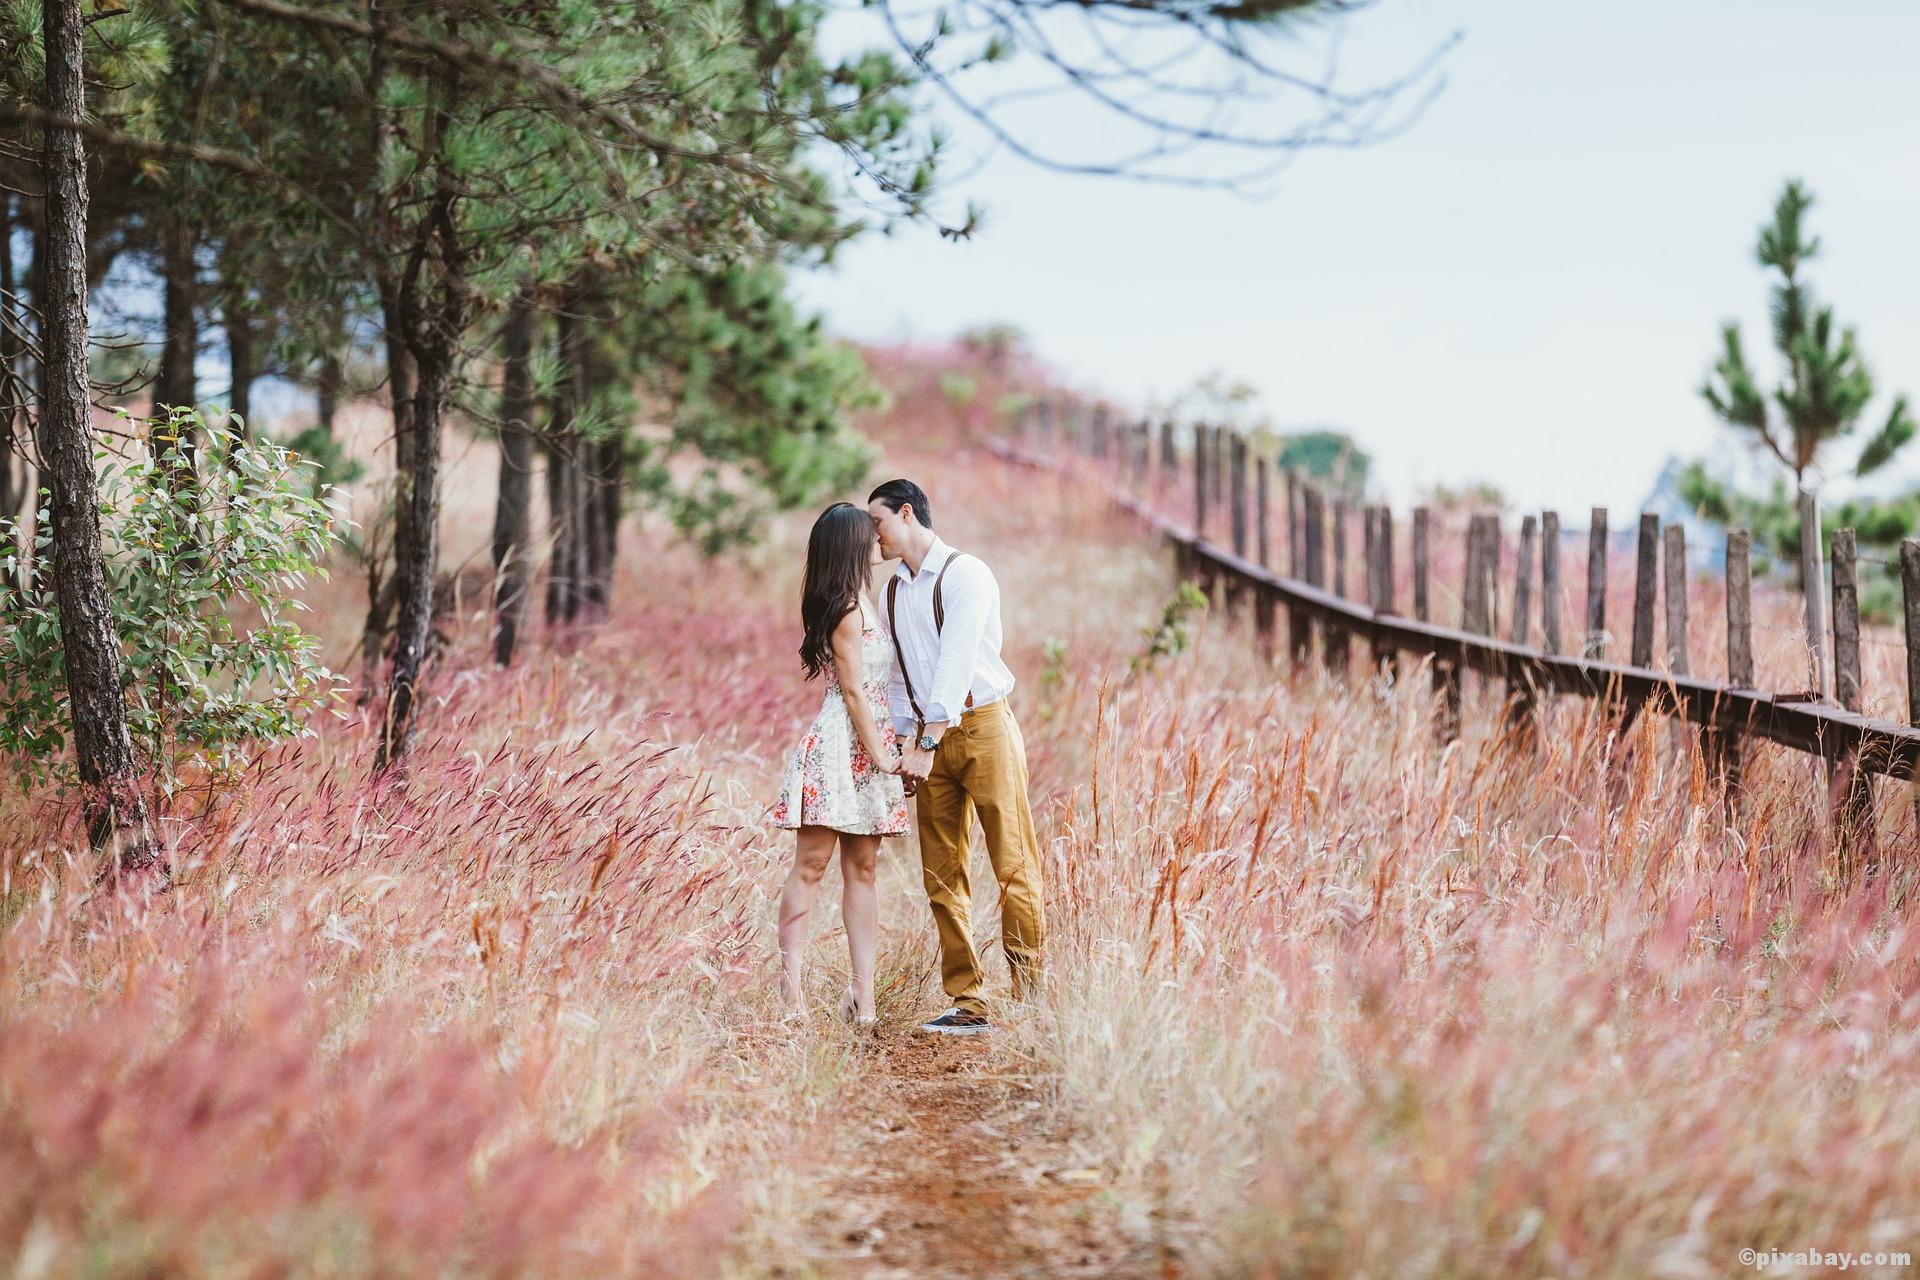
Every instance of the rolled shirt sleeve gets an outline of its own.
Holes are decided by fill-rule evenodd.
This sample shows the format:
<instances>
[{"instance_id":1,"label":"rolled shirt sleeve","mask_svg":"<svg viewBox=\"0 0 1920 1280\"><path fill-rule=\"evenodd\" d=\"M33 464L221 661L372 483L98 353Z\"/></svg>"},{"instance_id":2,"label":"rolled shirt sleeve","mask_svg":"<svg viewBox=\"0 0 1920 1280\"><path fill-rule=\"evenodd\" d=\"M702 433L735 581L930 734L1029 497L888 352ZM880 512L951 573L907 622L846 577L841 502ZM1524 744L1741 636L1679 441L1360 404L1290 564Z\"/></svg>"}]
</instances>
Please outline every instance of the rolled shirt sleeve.
<instances>
[{"instance_id":1,"label":"rolled shirt sleeve","mask_svg":"<svg viewBox=\"0 0 1920 1280\"><path fill-rule=\"evenodd\" d=\"M947 574L942 593L944 617L932 687L925 709L929 723L953 723L964 710L975 675L981 642L991 608L998 598L998 585L989 568L978 557L968 556Z\"/></svg>"},{"instance_id":2,"label":"rolled shirt sleeve","mask_svg":"<svg viewBox=\"0 0 1920 1280\"><path fill-rule=\"evenodd\" d=\"M893 727L897 735L904 740L912 737L915 727L915 720L907 693L897 648L894 657L890 659L889 666L888 706Z\"/></svg>"}]
</instances>

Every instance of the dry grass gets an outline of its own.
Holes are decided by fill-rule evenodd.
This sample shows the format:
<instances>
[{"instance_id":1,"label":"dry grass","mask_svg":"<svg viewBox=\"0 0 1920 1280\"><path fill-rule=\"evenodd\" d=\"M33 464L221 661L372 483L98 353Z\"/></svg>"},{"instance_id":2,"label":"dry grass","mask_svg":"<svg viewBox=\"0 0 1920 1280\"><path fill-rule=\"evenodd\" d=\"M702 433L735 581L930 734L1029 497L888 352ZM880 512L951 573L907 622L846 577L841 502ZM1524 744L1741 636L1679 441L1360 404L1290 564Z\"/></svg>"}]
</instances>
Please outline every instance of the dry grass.
<instances>
[{"instance_id":1,"label":"dry grass","mask_svg":"<svg viewBox=\"0 0 1920 1280\"><path fill-rule=\"evenodd\" d=\"M1092 1152L1129 1184L1142 1228L1166 1231L1201 1271L1272 1275L1713 1276L1737 1271L1739 1249L1911 1250L1920 1233L1920 1000L1910 788L1881 786L1885 873L1843 884L1834 877L1823 791L1807 758L1767 746L1751 753L1745 798L1731 827L1696 747L1649 718L1622 744L1593 706L1559 702L1533 745L1496 734L1499 688L1470 694L1466 739L1448 748L1434 738L1424 670L1368 680L1358 657L1350 680L1266 669L1246 627L1219 619L1175 671L1127 686L1099 659L1075 666L1050 707L1053 723L1097 726L1089 741L1057 736L1051 877L1059 900L1050 999L1022 1028L1024 1049L1053 1070L1059 1103L1078 1112ZM1069 615L1100 608L1091 590L1056 602ZM1084 540L1114 536L1095 521Z\"/></svg>"},{"instance_id":2,"label":"dry grass","mask_svg":"<svg viewBox=\"0 0 1920 1280\"><path fill-rule=\"evenodd\" d=\"M1134 679L1127 666L1173 588L1169 562L1085 488L1004 467L966 445L980 412L943 401L931 374L947 353L904 353L884 366L900 397L879 428L896 470L929 485L944 534L989 558L999 577L1049 867L1050 982L1036 1006L1009 1010L998 1067L1032 1076L1135 1232L1198 1275L1728 1275L1739 1248L1912 1249L1920 1240L1920 1015L1908 805L1884 796L1891 865L1874 880L1835 881L1820 794L1805 760L1770 748L1753 753L1746 803L1729 830L1705 771L1653 720L1624 745L1582 704L1555 704L1535 748L1494 735L1497 691L1469 687L1466 738L1441 748L1417 668L1390 682L1268 669L1239 623L1210 619L1193 649ZM428 734L402 779L369 781L370 725L350 718L269 756L224 807L171 823L180 884L153 905L90 896L68 814L49 797L7 803L0 819L0 1253L20 1276L652 1275L837 1271L842 1243L809 1234L809 1214L870 1127L885 1061L824 1021L795 1036L771 1023L772 908L788 840L763 822L784 751L820 695L795 679L793 610L803 515L757 552L705 566L641 528L628 543L614 619L497 673L466 627L434 682ZM883 877L882 1014L896 1024L937 1005L911 845L901 843ZM828 886L816 942L815 1001L829 1002L845 965ZM326 632L345 646L362 605L345 578L314 599ZM466 487L449 521L472 520L488 491Z\"/></svg>"}]
</instances>

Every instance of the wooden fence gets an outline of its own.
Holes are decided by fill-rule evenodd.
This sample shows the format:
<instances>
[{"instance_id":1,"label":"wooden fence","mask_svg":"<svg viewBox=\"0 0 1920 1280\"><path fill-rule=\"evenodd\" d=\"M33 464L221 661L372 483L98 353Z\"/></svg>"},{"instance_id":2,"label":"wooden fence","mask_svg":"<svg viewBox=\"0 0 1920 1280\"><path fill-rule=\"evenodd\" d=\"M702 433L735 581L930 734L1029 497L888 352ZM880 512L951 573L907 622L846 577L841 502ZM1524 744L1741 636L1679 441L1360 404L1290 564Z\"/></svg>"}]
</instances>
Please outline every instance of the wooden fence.
<instances>
[{"instance_id":1,"label":"wooden fence","mask_svg":"<svg viewBox=\"0 0 1920 1280\"><path fill-rule=\"evenodd\" d=\"M1173 544L1184 576L1223 596L1230 612L1251 606L1257 633L1271 651L1283 611L1288 655L1296 668L1312 661L1316 635L1322 660L1333 670L1348 670L1352 646L1364 646L1377 665L1400 653L1431 658L1442 734L1458 734L1461 672L1472 669L1507 684L1507 716L1525 723L1541 695L1559 693L1604 700L1617 708L1624 726L1645 708L1699 725L1711 765L1728 784L1738 783L1743 742L1763 738L1835 764L1835 825L1843 844L1873 841L1871 773L1912 780L1920 770L1920 728L1862 716L1856 541L1850 528L1831 537L1834 701L1814 692L1770 693L1753 688L1750 535L1730 530L1727 555L1727 683L1688 674L1685 530L1644 512L1639 519L1630 657L1626 664L1603 660L1608 546L1605 508L1594 508L1588 543L1586 635L1580 655L1560 652L1560 529L1556 512L1521 520L1510 640L1495 636L1492 603L1500 567L1498 515L1474 515L1467 530L1467 567L1458 628L1430 618L1429 563L1433 523L1426 507L1411 513L1412 613L1403 614L1395 597L1393 514L1384 504L1363 506L1362 600L1347 595L1347 502L1285 472L1285 572L1273 566L1270 515L1277 466L1251 452L1244 437L1220 428L1198 427L1184 461L1171 423L1115 422L1099 407L1083 431L1077 415L1043 399L1027 408L1013 440L992 442L993 451L1010 462L1054 470L1082 455L1101 465L1115 501ZM1902 544L1909 719L1920 724L1920 540ZM1147 499L1191 486L1192 524L1182 524ZM1653 668L1654 609L1664 595L1667 669ZM1526 646L1536 572L1542 607L1544 650Z\"/></svg>"}]
</instances>

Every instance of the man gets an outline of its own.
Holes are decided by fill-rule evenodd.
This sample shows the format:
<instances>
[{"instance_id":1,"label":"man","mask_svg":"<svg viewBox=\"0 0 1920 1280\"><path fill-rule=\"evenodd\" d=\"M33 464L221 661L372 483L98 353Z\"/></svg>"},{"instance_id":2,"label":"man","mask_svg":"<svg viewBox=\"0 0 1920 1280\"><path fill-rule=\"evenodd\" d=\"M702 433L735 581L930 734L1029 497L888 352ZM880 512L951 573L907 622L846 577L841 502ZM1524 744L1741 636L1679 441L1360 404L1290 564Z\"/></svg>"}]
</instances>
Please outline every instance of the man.
<instances>
[{"instance_id":1,"label":"man","mask_svg":"<svg viewBox=\"0 0 1920 1280\"><path fill-rule=\"evenodd\" d=\"M1028 779L1023 739L1007 700L1015 682L1000 653L1002 637L999 591L994 575L978 557L953 550L933 532L933 513L920 486L898 478L874 489L868 505L883 556L901 560L881 602L896 643L889 709L903 745L902 771L915 793L924 881L938 932L944 987L954 1007L920 1027L928 1033L971 1035L987 1031L981 962L972 937L970 859L973 818L978 813L992 867L1002 891L1002 946L1012 968L1014 995L1023 996L1037 976L1044 926L1039 846L1027 796Z\"/></svg>"}]
</instances>

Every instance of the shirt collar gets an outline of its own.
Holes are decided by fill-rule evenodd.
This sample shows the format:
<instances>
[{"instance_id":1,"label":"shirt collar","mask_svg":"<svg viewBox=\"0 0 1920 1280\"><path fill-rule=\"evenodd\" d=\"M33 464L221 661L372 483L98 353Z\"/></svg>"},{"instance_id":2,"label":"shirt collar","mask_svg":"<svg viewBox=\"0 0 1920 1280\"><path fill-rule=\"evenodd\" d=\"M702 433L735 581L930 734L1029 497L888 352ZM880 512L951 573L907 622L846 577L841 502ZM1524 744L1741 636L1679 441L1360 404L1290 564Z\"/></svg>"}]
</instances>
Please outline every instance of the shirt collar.
<instances>
[{"instance_id":1,"label":"shirt collar","mask_svg":"<svg viewBox=\"0 0 1920 1280\"><path fill-rule=\"evenodd\" d=\"M921 564L920 576L930 573L937 573L946 560L952 553L952 549L937 534ZM895 575L910 582L915 581L916 577L903 559L896 567Z\"/></svg>"}]
</instances>

